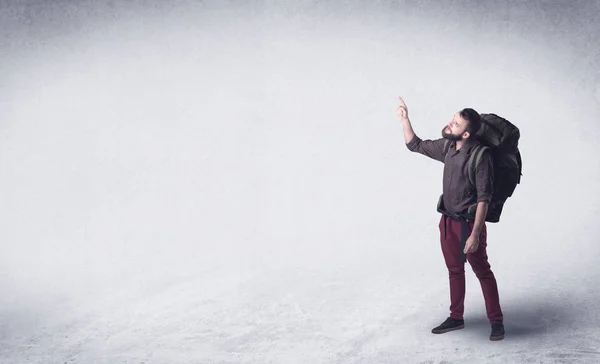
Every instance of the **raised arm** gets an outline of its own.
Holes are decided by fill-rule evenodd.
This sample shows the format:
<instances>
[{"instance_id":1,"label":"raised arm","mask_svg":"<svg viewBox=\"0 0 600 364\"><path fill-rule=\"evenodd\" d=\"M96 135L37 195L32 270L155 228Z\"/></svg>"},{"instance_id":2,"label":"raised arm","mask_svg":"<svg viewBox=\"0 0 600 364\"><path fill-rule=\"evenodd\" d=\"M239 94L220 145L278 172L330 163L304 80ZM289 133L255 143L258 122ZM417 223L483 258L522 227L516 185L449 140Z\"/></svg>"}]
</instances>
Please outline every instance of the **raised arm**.
<instances>
[{"instance_id":1,"label":"raised arm","mask_svg":"<svg viewBox=\"0 0 600 364\"><path fill-rule=\"evenodd\" d=\"M407 147L410 151L419 153L441 162L445 161L443 152L445 139L441 138L434 140L422 140L416 135L412 127L408 114L407 107L403 99L399 96L400 104L397 110L397 116L401 119L404 133L405 143Z\"/></svg>"},{"instance_id":2,"label":"raised arm","mask_svg":"<svg viewBox=\"0 0 600 364\"><path fill-rule=\"evenodd\" d=\"M406 144L410 143L412 139L416 136L412 127L410 120L409 120L407 107L403 99L399 96L400 105L397 110L397 114L399 117L401 119L404 133L405 141Z\"/></svg>"}]
</instances>

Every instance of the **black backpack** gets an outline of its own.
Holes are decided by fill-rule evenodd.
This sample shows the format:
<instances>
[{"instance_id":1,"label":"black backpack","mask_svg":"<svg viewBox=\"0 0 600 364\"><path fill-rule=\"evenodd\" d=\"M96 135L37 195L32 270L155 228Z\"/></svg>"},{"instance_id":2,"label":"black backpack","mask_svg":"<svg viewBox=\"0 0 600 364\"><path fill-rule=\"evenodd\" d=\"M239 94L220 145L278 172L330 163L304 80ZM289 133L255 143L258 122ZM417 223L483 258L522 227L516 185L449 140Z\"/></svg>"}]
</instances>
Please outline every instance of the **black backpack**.
<instances>
[{"instance_id":1,"label":"black backpack","mask_svg":"<svg viewBox=\"0 0 600 364\"><path fill-rule=\"evenodd\" d=\"M494 174L494 190L491 203L489 204L487 216L485 220L494 223L499 222L504 205L507 199L512 196L517 184L520 184L522 173L522 163L521 156L518 146L520 135L519 129L513 124L507 120L495 114L492 113L488 114L481 114L481 127L475 137L483 144L475 148L469 160L469 178L472 184L475 185L474 176L482 154L487 147L492 151ZM444 153L447 152L450 143L447 140L444 147Z\"/></svg>"}]
</instances>

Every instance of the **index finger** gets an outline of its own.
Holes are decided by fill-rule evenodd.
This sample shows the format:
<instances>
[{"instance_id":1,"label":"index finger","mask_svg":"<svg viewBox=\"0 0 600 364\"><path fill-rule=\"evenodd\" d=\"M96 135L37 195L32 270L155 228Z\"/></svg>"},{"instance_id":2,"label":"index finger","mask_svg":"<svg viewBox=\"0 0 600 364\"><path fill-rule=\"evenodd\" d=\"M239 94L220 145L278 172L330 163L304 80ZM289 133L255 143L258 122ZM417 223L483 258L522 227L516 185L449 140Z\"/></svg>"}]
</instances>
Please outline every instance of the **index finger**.
<instances>
[{"instance_id":1,"label":"index finger","mask_svg":"<svg viewBox=\"0 0 600 364\"><path fill-rule=\"evenodd\" d=\"M400 100L402 106L406 106L406 105L403 99L401 99L403 98L399 96L399 100Z\"/></svg>"}]
</instances>

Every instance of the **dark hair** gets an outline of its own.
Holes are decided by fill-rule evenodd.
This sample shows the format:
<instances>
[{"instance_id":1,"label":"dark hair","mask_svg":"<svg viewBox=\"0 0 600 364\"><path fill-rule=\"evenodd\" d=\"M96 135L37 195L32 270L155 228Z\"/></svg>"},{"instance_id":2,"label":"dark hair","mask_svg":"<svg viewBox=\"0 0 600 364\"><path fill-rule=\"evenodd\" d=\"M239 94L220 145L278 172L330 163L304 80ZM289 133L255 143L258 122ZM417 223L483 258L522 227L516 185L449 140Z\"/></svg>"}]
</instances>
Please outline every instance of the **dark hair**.
<instances>
[{"instance_id":1,"label":"dark hair","mask_svg":"<svg viewBox=\"0 0 600 364\"><path fill-rule=\"evenodd\" d=\"M465 131L469 132L471 136L476 137L476 133L479 131L481 124L481 119L480 114L471 108L466 108L460 111L460 116L469 123L468 124Z\"/></svg>"}]
</instances>

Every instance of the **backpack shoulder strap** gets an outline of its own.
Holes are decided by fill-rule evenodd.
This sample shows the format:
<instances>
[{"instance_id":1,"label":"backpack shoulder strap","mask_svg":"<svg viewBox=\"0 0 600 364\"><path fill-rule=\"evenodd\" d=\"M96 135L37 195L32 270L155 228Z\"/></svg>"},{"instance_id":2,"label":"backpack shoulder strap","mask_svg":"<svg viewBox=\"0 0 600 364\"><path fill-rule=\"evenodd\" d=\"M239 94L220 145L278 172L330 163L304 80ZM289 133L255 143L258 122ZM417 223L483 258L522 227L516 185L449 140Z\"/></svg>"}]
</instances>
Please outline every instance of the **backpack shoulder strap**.
<instances>
[{"instance_id":1,"label":"backpack shoulder strap","mask_svg":"<svg viewBox=\"0 0 600 364\"><path fill-rule=\"evenodd\" d=\"M469 175L469 179L472 185L475 186L475 177L476 169L480 162L483 154L485 151L491 149L487 146L483 145L478 145L480 146L475 147L473 152L471 154L468 162L469 166L468 171Z\"/></svg>"}]
</instances>

